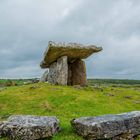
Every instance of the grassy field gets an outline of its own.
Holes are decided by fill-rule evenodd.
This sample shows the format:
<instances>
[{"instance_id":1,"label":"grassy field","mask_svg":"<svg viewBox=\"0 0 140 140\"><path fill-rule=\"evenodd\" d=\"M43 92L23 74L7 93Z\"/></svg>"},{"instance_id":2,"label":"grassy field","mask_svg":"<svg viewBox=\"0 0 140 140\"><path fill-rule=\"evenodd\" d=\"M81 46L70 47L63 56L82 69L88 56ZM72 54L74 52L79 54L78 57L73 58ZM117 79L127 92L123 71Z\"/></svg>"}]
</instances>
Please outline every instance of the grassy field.
<instances>
[{"instance_id":1,"label":"grassy field","mask_svg":"<svg viewBox=\"0 0 140 140\"><path fill-rule=\"evenodd\" d=\"M73 87L65 86L53 86L46 83L40 83L18 86L13 86L0 89L0 120L4 120L11 115L16 114L22 114L41 115L56 116L60 119L62 131L53 138L53 140L82 140L82 138L76 135L73 131L69 123L71 119L83 116L94 116L106 114L114 114L132 111L136 110L140 110L140 84L128 85L124 84L124 85L115 84L97 83L90 81L89 86L82 88L77 86ZM5 139L0 139L3 140Z\"/></svg>"}]
</instances>

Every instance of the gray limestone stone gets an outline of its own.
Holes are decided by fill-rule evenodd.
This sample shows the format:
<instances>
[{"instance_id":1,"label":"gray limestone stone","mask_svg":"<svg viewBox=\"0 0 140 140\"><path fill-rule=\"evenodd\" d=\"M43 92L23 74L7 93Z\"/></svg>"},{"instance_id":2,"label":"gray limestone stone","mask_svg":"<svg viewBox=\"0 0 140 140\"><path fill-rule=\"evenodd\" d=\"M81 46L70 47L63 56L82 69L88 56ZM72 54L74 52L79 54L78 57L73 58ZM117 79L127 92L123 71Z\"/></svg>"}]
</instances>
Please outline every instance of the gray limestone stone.
<instances>
[{"instance_id":1,"label":"gray limestone stone","mask_svg":"<svg viewBox=\"0 0 140 140\"><path fill-rule=\"evenodd\" d=\"M57 43L50 41L48 45L48 47L45 52L44 55L43 59L40 65L42 69L43 68L49 68L50 65L58 59L63 56L67 56L69 60L68 61L70 62L76 59L85 59L91 55L91 54L96 53L102 50L102 47L97 47L94 45L84 45L76 43Z\"/></svg>"},{"instance_id":2,"label":"gray limestone stone","mask_svg":"<svg viewBox=\"0 0 140 140\"><path fill-rule=\"evenodd\" d=\"M85 62L81 60L78 59L72 63L67 64L69 65L69 70L68 73L69 71L68 77L69 75L68 80L68 85L78 85L85 86L87 84L86 73L86 69Z\"/></svg>"},{"instance_id":3,"label":"gray limestone stone","mask_svg":"<svg viewBox=\"0 0 140 140\"><path fill-rule=\"evenodd\" d=\"M68 79L68 69L67 56L64 56L60 58L55 62L50 65L50 67L48 77L48 82L52 84L67 85Z\"/></svg>"},{"instance_id":4,"label":"gray limestone stone","mask_svg":"<svg viewBox=\"0 0 140 140\"><path fill-rule=\"evenodd\" d=\"M44 82L48 81L48 76L49 72L50 71L46 70L40 79L40 82Z\"/></svg>"},{"instance_id":5,"label":"gray limestone stone","mask_svg":"<svg viewBox=\"0 0 140 140\"><path fill-rule=\"evenodd\" d=\"M9 117L9 119L5 122L0 122L0 136L6 136L11 140L35 140L43 138L49 138L54 136L60 129L59 125L59 121L56 117L38 116L32 116L28 115L26 116L22 115L20 116L13 116Z\"/></svg>"},{"instance_id":6,"label":"gray limestone stone","mask_svg":"<svg viewBox=\"0 0 140 140\"><path fill-rule=\"evenodd\" d=\"M64 56L60 58L57 60L57 66L58 76L57 83L63 85L67 85L68 81L68 61L67 56Z\"/></svg>"},{"instance_id":7,"label":"gray limestone stone","mask_svg":"<svg viewBox=\"0 0 140 140\"><path fill-rule=\"evenodd\" d=\"M120 139L125 140L132 140L134 136L136 136L140 134L140 111L132 111L134 112L120 114L116 115L107 115L96 117L83 117L75 119L72 120L71 123L73 127L79 135L83 136L84 138L88 140L101 139L108 139L112 138L114 140Z\"/></svg>"}]
</instances>

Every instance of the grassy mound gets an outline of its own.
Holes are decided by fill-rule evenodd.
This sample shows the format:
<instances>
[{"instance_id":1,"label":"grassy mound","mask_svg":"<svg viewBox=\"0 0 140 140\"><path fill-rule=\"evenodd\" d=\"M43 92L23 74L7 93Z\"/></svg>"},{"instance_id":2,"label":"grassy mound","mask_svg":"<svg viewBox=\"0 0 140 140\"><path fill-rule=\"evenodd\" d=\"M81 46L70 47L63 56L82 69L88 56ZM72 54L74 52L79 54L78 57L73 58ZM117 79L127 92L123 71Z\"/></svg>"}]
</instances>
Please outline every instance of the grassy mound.
<instances>
[{"instance_id":1,"label":"grassy mound","mask_svg":"<svg viewBox=\"0 0 140 140\"><path fill-rule=\"evenodd\" d=\"M8 87L0 91L0 119L5 120L9 116L15 114L22 114L39 115L56 116L60 119L61 123L62 131L58 135L53 138L53 140L82 140L82 138L76 135L73 131L69 123L71 119L83 116L94 116L106 114L114 114L136 110L140 110L140 86L136 86L122 87L117 87L109 85L107 86L98 86L94 87L90 86L89 87L81 88L77 86L73 87L63 86L52 86L48 84L44 83L38 83L34 84L20 86L16 86Z\"/></svg>"}]
</instances>

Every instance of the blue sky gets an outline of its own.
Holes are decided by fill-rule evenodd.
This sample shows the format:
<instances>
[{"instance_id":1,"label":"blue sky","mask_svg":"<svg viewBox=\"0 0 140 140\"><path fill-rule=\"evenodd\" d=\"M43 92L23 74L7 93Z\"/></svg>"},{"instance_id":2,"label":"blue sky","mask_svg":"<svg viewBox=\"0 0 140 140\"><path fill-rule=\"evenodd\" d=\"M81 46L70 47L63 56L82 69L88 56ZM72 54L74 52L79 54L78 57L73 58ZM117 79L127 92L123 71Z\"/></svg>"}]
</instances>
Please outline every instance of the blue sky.
<instances>
[{"instance_id":1,"label":"blue sky","mask_svg":"<svg viewBox=\"0 0 140 140\"><path fill-rule=\"evenodd\" d=\"M36 0L1 0L0 3L0 69L0 78L21 78L40 77L44 71L39 66L40 61L42 60L44 51L47 47L48 41L65 42L74 42L88 45L92 44L103 47L103 51L90 57L86 60L88 77L93 78L107 78L140 79L140 26L140 1L138 0L99 0Z\"/></svg>"}]
</instances>

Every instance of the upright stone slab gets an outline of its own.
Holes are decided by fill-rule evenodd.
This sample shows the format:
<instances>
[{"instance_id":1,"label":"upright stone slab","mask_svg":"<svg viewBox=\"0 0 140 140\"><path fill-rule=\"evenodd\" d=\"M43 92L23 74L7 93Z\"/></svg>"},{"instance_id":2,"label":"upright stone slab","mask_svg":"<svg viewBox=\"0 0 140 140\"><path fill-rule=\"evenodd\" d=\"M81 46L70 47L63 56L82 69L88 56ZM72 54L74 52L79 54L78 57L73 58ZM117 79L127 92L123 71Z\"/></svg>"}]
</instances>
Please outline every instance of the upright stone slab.
<instances>
[{"instance_id":1,"label":"upright stone slab","mask_svg":"<svg viewBox=\"0 0 140 140\"><path fill-rule=\"evenodd\" d=\"M57 67L57 62L55 62L51 64L49 70L48 79L47 79L49 83L53 84L57 84L57 79L58 75L57 72L58 74Z\"/></svg>"},{"instance_id":2,"label":"upright stone slab","mask_svg":"<svg viewBox=\"0 0 140 140\"><path fill-rule=\"evenodd\" d=\"M85 59L91 55L91 54L96 53L102 50L102 47L97 47L93 45L89 45L87 46L80 44L75 43L71 43L65 44L67 43L61 43L49 42L48 47L44 54L44 57L40 65L42 69L43 68L49 68L49 73L47 77L48 82L53 83L51 84L68 85L79 85L83 86L86 85L86 69L85 62L81 59ZM41 79L46 79L42 77Z\"/></svg>"},{"instance_id":3,"label":"upright stone slab","mask_svg":"<svg viewBox=\"0 0 140 140\"><path fill-rule=\"evenodd\" d=\"M67 85L68 79L68 69L67 56L63 56L56 61L58 62L55 62L50 65L48 77L48 82L52 83L52 84Z\"/></svg>"},{"instance_id":4,"label":"upright stone slab","mask_svg":"<svg viewBox=\"0 0 140 140\"><path fill-rule=\"evenodd\" d=\"M44 82L48 81L48 72L49 74L48 70L46 70L40 79L40 82Z\"/></svg>"},{"instance_id":5,"label":"upright stone slab","mask_svg":"<svg viewBox=\"0 0 140 140\"><path fill-rule=\"evenodd\" d=\"M72 63L69 63L69 72L68 85L78 85L85 86L87 82L86 75L86 69L85 62L79 59L78 59Z\"/></svg>"},{"instance_id":6,"label":"upright stone slab","mask_svg":"<svg viewBox=\"0 0 140 140\"><path fill-rule=\"evenodd\" d=\"M67 56L63 56L57 60L57 66L58 74L58 78L57 83L63 85L67 85L68 81L68 62L67 64L68 61Z\"/></svg>"}]
</instances>

